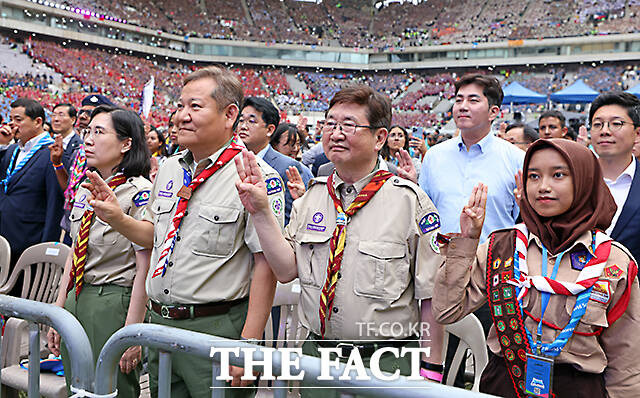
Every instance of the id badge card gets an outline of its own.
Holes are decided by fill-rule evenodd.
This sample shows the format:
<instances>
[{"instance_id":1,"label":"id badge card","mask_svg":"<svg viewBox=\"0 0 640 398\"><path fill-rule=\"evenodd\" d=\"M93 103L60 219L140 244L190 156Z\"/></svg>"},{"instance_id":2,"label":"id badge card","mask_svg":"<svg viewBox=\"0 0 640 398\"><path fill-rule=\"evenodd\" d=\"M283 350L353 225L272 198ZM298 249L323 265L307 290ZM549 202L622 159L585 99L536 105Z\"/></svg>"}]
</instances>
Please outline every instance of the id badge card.
<instances>
[{"instance_id":1,"label":"id badge card","mask_svg":"<svg viewBox=\"0 0 640 398\"><path fill-rule=\"evenodd\" d=\"M551 393L554 359L544 356L531 354L527 353L527 360L525 378L525 392L535 397L547 398L551 398Z\"/></svg>"}]
</instances>

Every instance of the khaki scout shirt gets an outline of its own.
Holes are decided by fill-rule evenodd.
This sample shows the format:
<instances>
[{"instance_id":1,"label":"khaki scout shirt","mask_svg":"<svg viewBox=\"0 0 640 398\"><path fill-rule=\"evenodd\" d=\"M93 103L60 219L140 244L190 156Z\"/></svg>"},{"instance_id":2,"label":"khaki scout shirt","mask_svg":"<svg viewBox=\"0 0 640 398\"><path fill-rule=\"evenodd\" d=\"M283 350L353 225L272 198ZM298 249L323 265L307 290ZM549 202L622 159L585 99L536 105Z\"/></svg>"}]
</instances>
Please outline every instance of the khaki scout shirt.
<instances>
[{"instance_id":1,"label":"khaki scout shirt","mask_svg":"<svg viewBox=\"0 0 640 398\"><path fill-rule=\"evenodd\" d=\"M627 272L631 257L622 246L614 242L602 276L597 283L598 291L593 290L586 312L576 327L576 331L587 333L596 332L600 326L605 328L600 336L586 336L574 334L556 359L560 363L568 363L585 372L598 374L604 371L608 397L626 397L637 396L640 389L640 346L637 335L640 330L640 299L637 280L632 281L630 299L625 313L612 325L608 325L607 314L618 301L627 288ZM477 239L453 238L447 247L442 248L447 262L437 272L435 288L440 294L434 296L433 307L437 319L449 323L455 322L478 308L486 302L486 265L488 242L477 247ZM544 315L544 319L563 329L568 323L576 300L576 296L552 295ZM538 238L530 234L527 262L530 275L541 275L542 246ZM533 287L523 299L523 307L539 320L541 311L541 294ZM571 266L571 256L567 254L562 258L556 280L575 281L580 272ZM489 347L494 354L502 355L494 326L492 326L487 341ZM560 332L544 325L542 341L547 344L554 340ZM572 248L581 246L590 250L591 234L587 232L573 244ZM538 323L526 316L525 326L535 334ZM547 268L549 275L553 268L556 256L549 253Z\"/></svg>"},{"instance_id":2,"label":"khaki scout shirt","mask_svg":"<svg viewBox=\"0 0 640 398\"><path fill-rule=\"evenodd\" d=\"M159 266L158 259L176 211L177 193L183 185L184 170L189 170L194 176L196 167L192 154L187 150L167 158L160 168L154 183L150 201L144 219L154 224L154 244L146 287L150 299L163 304L199 304L240 299L248 296L254 253L263 252L249 214L241 203L235 184L239 178L234 160L230 161L199 186L192 194L180 227L179 233L164 276L153 277L155 269ZM277 172L260 159L257 159L266 180L271 187L268 191L271 206L282 226L284 209L284 187ZM226 146L199 163L199 167L211 167L221 154Z\"/></svg>"},{"instance_id":3,"label":"khaki scout shirt","mask_svg":"<svg viewBox=\"0 0 640 398\"><path fill-rule=\"evenodd\" d=\"M93 285L112 284L128 287L132 286L136 271L136 263L135 250L141 250L139 246L133 244L109 225L95 216L90 228L84 278L85 282ZM136 219L140 219L146 204L152 183L143 177L131 177L124 183L116 188L114 192L124 213L129 215ZM82 187L76 192L74 205L70 214L70 225L71 235L75 244L83 215L88 206L89 191ZM107 181L111 180L111 176Z\"/></svg>"},{"instance_id":4,"label":"khaki scout shirt","mask_svg":"<svg viewBox=\"0 0 640 398\"><path fill-rule=\"evenodd\" d=\"M325 338L353 341L379 339L399 339L420 334L420 314L418 300L430 298L436 270L443 260L430 243L438 230L439 222L436 208L423 190L409 181L398 177L391 177L364 207L351 218L346 228L346 243L334 300L333 312L326 328ZM316 334L320 334L319 305L322 287L326 279L331 237L336 226L336 210L327 189L327 178L318 178L301 199L294 202L290 222L285 229L285 236L295 250L299 278L301 283L300 318L304 326ZM341 200L345 209L372 178L372 173L353 185L346 184L335 174L336 193ZM433 224L421 231L420 222L431 218Z\"/></svg>"}]
</instances>

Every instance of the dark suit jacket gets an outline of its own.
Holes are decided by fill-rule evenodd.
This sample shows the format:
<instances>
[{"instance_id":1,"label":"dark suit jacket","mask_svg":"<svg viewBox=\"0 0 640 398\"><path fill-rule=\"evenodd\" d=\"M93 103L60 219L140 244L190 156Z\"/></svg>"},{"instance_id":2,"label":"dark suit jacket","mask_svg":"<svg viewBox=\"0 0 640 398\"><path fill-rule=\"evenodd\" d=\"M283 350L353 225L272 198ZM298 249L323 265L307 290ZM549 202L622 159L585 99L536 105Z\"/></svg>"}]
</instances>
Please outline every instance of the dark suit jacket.
<instances>
[{"instance_id":1,"label":"dark suit jacket","mask_svg":"<svg viewBox=\"0 0 640 398\"><path fill-rule=\"evenodd\" d=\"M37 151L24 167L11 178L5 194L3 187L0 187L0 235L4 236L10 243L12 255L12 262L16 261L20 254L27 248L37 243L51 241L58 241L61 233L60 222L63 212L64 199L53 168L50 161L50 152L46 146ZM0 159L0 180L5 178L7 169L11 156L18 144L14 144L7 149Z\"/></svg>"},{"instance_id":2,"label":"dark suit jacket","mask_svg":"<svg viewBox=\"0 0 640 398\"><path fill-rule=\"evenodd\" d=\"M636 171L631 185L630 190L619 217L611 233L611 237L615 240L623 244L631 253L638 262L640 258L640 163L636 158Z\"/></svg>"},{"instance_id":3,"label":"dark suit jacket","mask_svg":"<svg viewBox=\"0 0 640 398\"><path fill-rule=\"evenodd\" d=\"M62 158L62 162L66 171L68 172L71 166L76 152L79 146L83 144L83 141L79 135L76 132L64 151Z\"/></svg>"},{"instance_id":4,"label":"dark suit jacket","mask_svg":"<svg viewBox=\"0 0 640 398\"><path fill-rule=\"evenodd\" d=\"M270 145L264 156L264 161L277 171L281 178L284 184L283 188L285 192L285 226L289 223L290 214L293 200L287 186L288 179L285 171L291 166L296 167L300 173L306 188L310 179L310 174L305 172L304 168L307 168L299 162L275 150Z\"/></svg>"}]
</instances>

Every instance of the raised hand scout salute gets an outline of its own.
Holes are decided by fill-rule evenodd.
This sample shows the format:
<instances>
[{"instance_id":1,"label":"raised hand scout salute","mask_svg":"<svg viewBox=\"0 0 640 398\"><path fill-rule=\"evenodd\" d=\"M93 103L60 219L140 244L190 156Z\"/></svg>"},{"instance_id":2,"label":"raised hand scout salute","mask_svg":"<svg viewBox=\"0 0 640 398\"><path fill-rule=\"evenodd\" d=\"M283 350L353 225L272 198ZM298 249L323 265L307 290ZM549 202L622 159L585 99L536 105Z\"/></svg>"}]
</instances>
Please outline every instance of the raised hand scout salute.
<instances>
[{"instance_id":1,"label":"raised hand scout salute","mask_svg":"<svg viewBox=\"0 0 640 398\"><path fill-rule=\"evenodd\" d=\"M446 257L445 265L437 272L436 289L446 293L434 296L434 311L442 322L452 323L489 301L493 323L487 342L492 355L483 373L480 386L480 391L504 397L553 396L564 398L627 397L636 396L640 390L640 347L636 334L640 327L640 299L637 278L637 266L626 249L602 232L610 224L616 209L615 202L603 180L598 161L590 150L579 144L563 139L539 140L528 149L524 162L524 181L520 205L523 224L491 233L487 242L478 247L485 211L487 188L476 186L460 218L461 236L454 237L442 249Z\"/></svg>"},{"instance_id":2,"label":"raised hand scout salute","mask_svg":"<svg viewBox=\"0 0 640 398\"><path fill-rule=\"evenodd\" d=\"M336 165L336 171L327 178L317 178L303 197L294 202L290 220L283 238L277 221L269 209L268 194L254 155L244 150L242 162L236 158L240 179L237 184L241 200L252 216L264 252L278 279L283 283L299 277L302 289L300 300L301 322L312 333L303 347L304 354L318 356L318 347L357 347L366 364L373 351L383 347L418 347L420 336L423 340L435 339L427 333L433 328L430 306L434 273L442 260L431 243L439 226L439 217L430 199L417 185L379 169L378 152L383 146L391 120L391 104L387 98L368 87L360 85L346 88L337 93L331 101L323 129L322 143L327 157ZM381 368L392 373L399 368L403 374L409 374L410 359L382 355ZM316 394L326 396L327 390L303 389L303 395ZM342 349L345 358L351 350ZM431 344L424 340L422 345L427 347Z\"/></svg>"},{"instance_id":3,"label":"raised hand scout salute","mask_svg":"<svg viewBox=\"0 0 640 398\"><path fill-rule=\"evenodd\" d=\"M209 67L192 73L185 78L176 116L179 146L187 149L167 159L160 168L152 189L150 201L141 222L122 213L110 189L94 173L90 173L96 214L132 241L144 247L152 247L151 264L146 285L151 304L151 322L236 339L261 338L272 304L276 281L264 256L250 216L244 208L234 186L238 173L233 158L245 148L232 133L243 97L241 84L232 72L216 67ZM179 354L172 354L172 397L207 397L211 395L212 376L210 360ZM275 224L279 229L283 222L282 207L270 205L285 202L281 182L279 186L269 190L267 205L276 209ZM157 392L158 354L152 350L150 354L150 382L153 396ZM260 160L254 172L264 179L279 179L278 173ZM232 367L233 385L239 385L244 370ZM231 390L232 394L248 394L247 390Z\"/></svg>"}]
</instances>

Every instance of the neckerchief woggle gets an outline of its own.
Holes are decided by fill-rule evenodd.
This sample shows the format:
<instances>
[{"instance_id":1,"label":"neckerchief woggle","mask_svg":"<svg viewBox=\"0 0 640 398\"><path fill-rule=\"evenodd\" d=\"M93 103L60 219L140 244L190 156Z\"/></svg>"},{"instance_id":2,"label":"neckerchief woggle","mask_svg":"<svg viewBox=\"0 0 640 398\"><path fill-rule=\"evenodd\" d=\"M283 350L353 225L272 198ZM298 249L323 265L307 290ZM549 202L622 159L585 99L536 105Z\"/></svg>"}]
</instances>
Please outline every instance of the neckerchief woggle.
<instances>
[{"instance_id":1,"label":"neckerchief woggle","mask_svg":"<svg viewBox=\"0 0 640 398\"><path fill-rule=\"evenodd\" d=\"M541 339L543 319L551 294L547 292L540 292L541 296L541 315L537 330L537 339L534 339L531 333L523 323L523 326L530 344L532 352L537 352L552 357L558 356L573 334L576 326L586 311L588 302L593 286L592 285L578 294L574 307L571 314L570 320L553 342L549 343L542 343ZM547 249L542 245L542 261L541 272L543 277L547 277L547 260L548 256ZM555 280L562 258L567 251L559 253L556 259L555 263L550 279ZM516 280L520 279L519 256L515 254L514 259L514 276ZM518 299L522 319L524 319L522 298L520 296L520 286L516 285L516 295ZM595 233L592 232L592 251L595 252ZM590 253L589 257L594 257Z\"/></svg>"},{"instance_id":2,"label":"neckerchief woggle","mask_svg":"<svg viewBox=\"0 0 640 398\"><path fill-rule=\"evenodd\" d=\"M53 144L54 140L47 134L38 141L18 164L13 167L20 149L19 146L15 148L8 166L6 172L6 177L0 182L3 186L4 192L7 193L8 185L11 179L17 172L21 170L36 152L44 146Z\"/></svg>"},{"instance_id":3,"label":"neckerchief woggle","mask_svg":"<svg viewBox=\"0 0 640 398\"><path fill-rule=\"evenodd\" d=\"M170 256L174 249L182 221L185 215L188 202L191 197L193 192L206 180L234 158L237 154L241 152L244 146L238 143L236 135L230 141L230 145L222 151L217 160L211 165L203 170L192 180L191 172L183 168L183 186L180 190L177 195L179 199L176 204L176 212L172 218L170 228L163 244L158 260L158 265L152 274L152 278L159 276L164 277L169 261Z\"/></svg>"}]
</instances>

